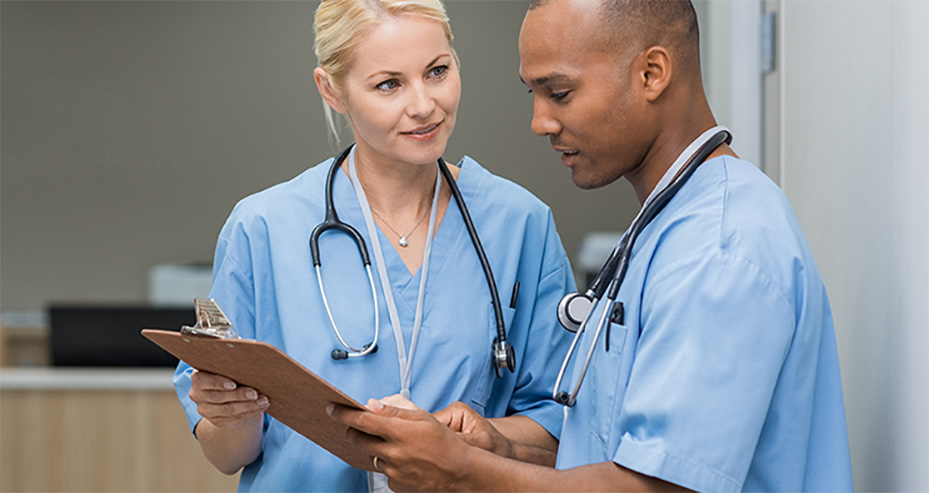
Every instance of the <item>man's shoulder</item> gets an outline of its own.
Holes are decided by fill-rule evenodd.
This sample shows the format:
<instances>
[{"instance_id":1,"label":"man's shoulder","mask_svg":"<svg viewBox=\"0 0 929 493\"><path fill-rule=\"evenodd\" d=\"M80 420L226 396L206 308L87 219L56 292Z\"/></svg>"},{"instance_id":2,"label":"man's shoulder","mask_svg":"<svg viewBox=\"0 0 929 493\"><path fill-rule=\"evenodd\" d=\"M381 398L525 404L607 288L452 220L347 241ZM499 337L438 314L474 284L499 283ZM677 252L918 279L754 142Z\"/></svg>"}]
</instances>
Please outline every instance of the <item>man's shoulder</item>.
<instances>
[{"instance_id":1,"label":"man's shoulder","mask_svg":"<svg viewBox=\"0 0 929 493\"><path fill-rule=\"evenodd\" d=\"M760 170L752 164L729 156L708 161L691 177L691 181L669 205L669 214L661 219L658 236L653 242L655 266L670 265L688 257L698 262L700 258L715 255L722 259L729 258L734 263L753 265L784 290L796 284L797 269L815 271L811 253L788 200L781 190Z\"/></svg>"}]
</instances>

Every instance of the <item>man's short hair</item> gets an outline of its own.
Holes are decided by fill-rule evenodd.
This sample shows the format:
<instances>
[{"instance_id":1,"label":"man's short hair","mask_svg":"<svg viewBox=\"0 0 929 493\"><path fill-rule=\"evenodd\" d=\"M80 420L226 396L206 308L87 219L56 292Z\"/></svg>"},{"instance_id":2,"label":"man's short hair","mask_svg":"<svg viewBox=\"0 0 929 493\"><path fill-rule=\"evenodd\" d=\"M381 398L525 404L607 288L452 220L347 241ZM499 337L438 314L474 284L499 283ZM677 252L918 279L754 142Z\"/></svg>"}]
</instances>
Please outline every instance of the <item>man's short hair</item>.
<instances>
[{"instance_id":1,"label":"man's short hair","mask_svg":"<svg viewBox=\"0 0 929 493\"><path fill-rule=\"evenodd\" d=\"M685 67L699 67L699 32L696 12L691 0L600 0L600 22L598 26L597 39L602 40L604 49L617 52L630 48L639 51L655 45L661 45L673 51L673 56ZM540 8L553 0L531 0L529 10Z\"/></svg>"}]
</instances>

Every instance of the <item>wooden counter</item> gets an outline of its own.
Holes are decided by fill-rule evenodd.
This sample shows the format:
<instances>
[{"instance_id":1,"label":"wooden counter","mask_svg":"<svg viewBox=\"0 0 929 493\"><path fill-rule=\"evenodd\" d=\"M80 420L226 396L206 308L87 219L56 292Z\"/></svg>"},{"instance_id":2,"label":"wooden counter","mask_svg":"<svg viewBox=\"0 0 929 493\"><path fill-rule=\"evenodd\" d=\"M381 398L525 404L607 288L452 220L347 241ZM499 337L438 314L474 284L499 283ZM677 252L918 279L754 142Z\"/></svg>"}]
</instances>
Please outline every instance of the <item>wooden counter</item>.
<instances>
[{"instance_id":1,"label":"wooden counter","mask_svg":"<svg viewBox=\"0 0 929 493\"><path fill-rule=\"evenodd\" d=\"M213 468L203 456L196 440L190 432L173 388L171 369L2 369L0 373L0 492L149 491L235 491L238 477L224 475Z\"/></svg>"}]
</instances>

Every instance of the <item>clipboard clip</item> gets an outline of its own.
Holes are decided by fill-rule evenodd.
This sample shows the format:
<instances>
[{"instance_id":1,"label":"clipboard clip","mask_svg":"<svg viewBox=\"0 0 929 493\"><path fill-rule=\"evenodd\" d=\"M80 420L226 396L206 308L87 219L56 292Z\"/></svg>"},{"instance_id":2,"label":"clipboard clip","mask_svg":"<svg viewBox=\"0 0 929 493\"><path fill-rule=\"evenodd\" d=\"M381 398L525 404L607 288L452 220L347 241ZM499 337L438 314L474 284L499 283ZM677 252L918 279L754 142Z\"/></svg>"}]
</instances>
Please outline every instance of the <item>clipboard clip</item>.
<instances>
[{"instance_id":1,"label":"clipboard clip","mask_svg":"<svg viewBox=\"0 0 929 493\"><path fill-rule=\"evenodd\" d=\"M194 301L196 320L195 326L182 326L180 332L186 335L205 336L226 339L241 339L227 317L213 299L199 298L195 298Z\"/></svg>"}]
</instances>

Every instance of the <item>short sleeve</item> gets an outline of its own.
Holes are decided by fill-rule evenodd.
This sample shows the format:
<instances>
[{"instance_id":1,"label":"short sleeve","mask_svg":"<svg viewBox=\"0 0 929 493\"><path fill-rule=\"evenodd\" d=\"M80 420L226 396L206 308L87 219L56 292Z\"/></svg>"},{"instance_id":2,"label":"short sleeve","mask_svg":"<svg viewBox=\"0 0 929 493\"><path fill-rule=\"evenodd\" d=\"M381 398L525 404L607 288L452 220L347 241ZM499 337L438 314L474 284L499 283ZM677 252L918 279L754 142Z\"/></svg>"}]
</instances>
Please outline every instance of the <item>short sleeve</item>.
<instances>
[{"instance_id":1,"label":"short sleeve","mask_svg":"<svg viewBox=\"0 0 929 493\"><path fill-rule=\"evenodd\" d=\"M560 437L563 419L563 408L552 399L552 385L557 375L558 365L554 362L559 362L563 359L570 341L570 334L561 328L555 316L555 307L564 295L575 290L573 275L550 213L548 217L546 239L541 256L541 277L532 298L531 316L528 323L528 344L521 360L515 388L508 407L508 414L518 414L529 417L541 425L556 438ZM527 248L540 248L539 244L531 244Z\"/></svg>"},{"instance_id":2,"label":"short sleeve","mask_svg":"<svg viewBox=\"0 0 929 493\"><path fill-rule=\"evenodd\" d=\"M236 260L236 247L243 249L248 242L240 240L229 240L222 233L217 243L214 259L210 298L214 299L233 324L240 336L244 338L254 338L254 306L253 282L250 275ZM176 368L173 379L175 390L185 413L192 433L202 418L197 409L197 405L189 397L191 386L190 377L193 369L182 360ZM228 223L223 233L230 227Z\"/></svg>"},{"instance_id":3,"label":"short sleeve","mask_svg":"<svg viewBox=\"0 0 929 493\"><path fill-rule=\"evenodd\" d=\"M666 267L652 276L643 295L640 319L641 332L619 421L621 439L613 460L624 467L689 488L702 491L740 491L748 472L795 326L795 316L791 304L763 271L746 259L723 252L717 252L683 260Z\"/></svg>"}]
</instances>

